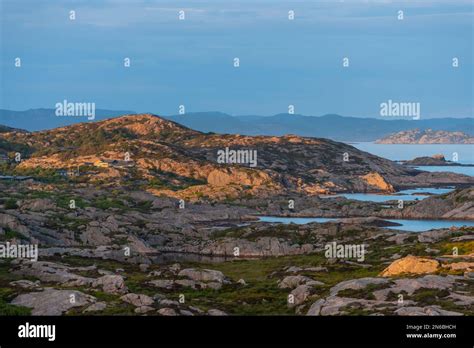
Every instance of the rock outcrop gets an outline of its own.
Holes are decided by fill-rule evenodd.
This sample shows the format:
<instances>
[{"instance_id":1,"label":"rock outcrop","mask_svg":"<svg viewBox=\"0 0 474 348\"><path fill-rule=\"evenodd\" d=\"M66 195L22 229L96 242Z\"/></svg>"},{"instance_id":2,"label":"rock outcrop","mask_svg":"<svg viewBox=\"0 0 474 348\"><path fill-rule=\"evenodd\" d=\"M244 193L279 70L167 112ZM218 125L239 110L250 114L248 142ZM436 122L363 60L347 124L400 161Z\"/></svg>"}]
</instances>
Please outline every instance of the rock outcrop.
<instances>
[{"instance_id":1,"label":"rock outcrop","mask_svg":"<svg viewBox=\"0 0 474 348\"><path fill-rule=\"evenodd\" d=\"M32 308L32 315L44 316L53 315L55 316L60 315L75 307L82 307L93 303L97 300L93 296L87 295L79 291L71 290L57 290L52 288L48 288L40 292L35 292L23 294L16 297L12 302L12 304Z\"/></svg>"},{"instance_id":2,"label":"rock outcrop","mask_svg":"<svg viewBox=\"0 0 474 348\"><path fill-rule=\"evenodd\" d=\"M401 259L395 261L382 271L381 276L386 277L397 276L403 274L427 274L436 272L439 267L439 262L435 260L413 256L408 256Z\"/></svg>"},{"instance_id":3,"label":"rock outcrop","mask_svg":"<svg viewBox=\"0 0 474 348\"><path fill-rule=\"evenodd\" d=\"M123 277L119 275L104 275L93 282L93 287L101 287L104 292L112 294L119 294L126 293L128 290L125 284Z\"/></svg>"},{"instance_id":4,"label":"rock outcrop","mask_svg":"<svg viewBox=\"0 0 474 348\"><path fill-rule=\"evenodd\" d=\"M393 192L395 191L392 185L387 182L386 181L379 173L375 172L371 172L361 177L368 185L382 191L387 192Z\"/></svg>"}]
</instances>

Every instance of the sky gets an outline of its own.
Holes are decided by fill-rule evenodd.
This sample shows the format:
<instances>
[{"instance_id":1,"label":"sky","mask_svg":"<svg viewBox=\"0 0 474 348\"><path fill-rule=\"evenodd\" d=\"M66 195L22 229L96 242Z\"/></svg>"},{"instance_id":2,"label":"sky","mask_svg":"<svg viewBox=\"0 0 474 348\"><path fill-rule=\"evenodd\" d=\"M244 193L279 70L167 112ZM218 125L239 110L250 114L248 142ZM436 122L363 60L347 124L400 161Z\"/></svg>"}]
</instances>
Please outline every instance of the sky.
<instances>
[{"instance_id":1,"label":"sky","mask_svg":"<svg viewBox=\"0 0 474 348\"><path fill-rule=\"evenodd\" d=\"M244 0L231 1L213 0L204 1L102 0L0 0L0 108L16 110L35 108L53 108L57 102L94 102L99 109L128 110L166 115L177 114L180 105L184 105L186 112L219 111L235 115L270 115L288 112L288 105L294 105L295 113L309 115L338 114L349 116L379 117L381 103L389 101L420 103L422 117L470 117L474 116L473 73L473 59L474 13L472 1L458 0L385 1L357 0L314 1ZM21 67L15 67L15 58L21 58ZM124 67L124 58L130 58L130 67ZM240 67L234 67L234 58L240 58ZM460 65L454 69L452 62L455 56ZM344 57L349 58L349 67L343 67ZM288 18L288 11L294 11L294 21ZM179 20L179 11L184 11L185 19ZM75 11L75 20L70 20L70 11ZM403 20L398 19L399 11L403 11Z\"/></svg>"}]
</instances>

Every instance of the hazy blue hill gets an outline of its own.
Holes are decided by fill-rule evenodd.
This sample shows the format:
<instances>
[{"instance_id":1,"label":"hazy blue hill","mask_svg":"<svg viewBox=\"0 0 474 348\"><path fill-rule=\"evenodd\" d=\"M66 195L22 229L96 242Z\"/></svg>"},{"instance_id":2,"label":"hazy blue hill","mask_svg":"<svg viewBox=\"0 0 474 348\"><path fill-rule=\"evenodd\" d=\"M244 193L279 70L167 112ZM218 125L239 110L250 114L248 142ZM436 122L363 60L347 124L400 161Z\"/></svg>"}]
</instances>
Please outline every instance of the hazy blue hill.
<instances>
[{"instance_id":1,"label":"hazy blue hill","mask_svg":"<svg viewBox=\"0 0 474 348\"><path fill-rule=\"evenodd\" d=\"M0 124L0 133L4 133L14 131L24 131L22 130L21 130L5 126L4 126Z\"/></svg>"},{"instance_id":2,"label":"hazy blue hill","mask_svg":"<svg viewBox=\"0 0 474 348\"><path fill-rule=\"evenodd\" d=\"M38 109L31 109L23 111L16 111L0 109L0 124L11 127L23 129L31 131L50 129L88 121L86 117L59 117L55 115L55 109L40 108ZM96 109L95 114L95 120L97 121L112 117L134 113L130 111L108 110L104 109Z\"/></svg>"},{"instance_id":3,"label":"hazy blue hill","mask_svg":"<svg viewBox=\"0 0 474 348\"><path fill-rule=\"evenodd\" d=\"M244 115L240 116L233 116L220 112L198 112L163 117L193 129L203 132L252 135L277 135L293 134L305 136L328 138L339 141L373 141L401 131L411 130L416 128L449 131L461 131L470 135L474 135L474 118L445 118L413 120L388 120L372 118L351 117L329 114L322 116L306 116L298 114L279 114L272 116ZM25 129L29 131L49 129L88 121L86 117L56 117L54 109L32 109L24 111L12 111L0 109L0 124L15 128ZM95 121L99 121L104 119L134 113L130 111L124 111L97 109Z\"/></svg>"},{"instance_id":4,"label":"hazy blue hill","mask_svg":"<svg viewBox=\"0 0 474 348\"><path fill-rule=\"evenodd\" d=\"M221 113L210 113L202 112L168 117L169 119L194 129L205 132L228 133L236 133L250 135L274 135L295 134L304 136L321 137L342 141L373 141L393 133L414 128L453 131L462 131L469 134L474 134L474 118L446 118L419 120L385 120L370 118L349 117L331 114L318 117L295 114L279 114L272 116L232 116Z\"/></svg>"},{"instance_id":5,"label":"hazy blue hill","mask_svg":"<svg viewBox=\"0 0 474 348\"><path fill-rule=\"evenodd\" d=\"M197 112L193 113L189 113L182 115L177 115L166 117L168 119L186 126L187 127L196 130L204 132L227 133L237 133L248 134L249 126L245 121L241 121L240 119L221 112Z\"/></svg>"}]
</instances>

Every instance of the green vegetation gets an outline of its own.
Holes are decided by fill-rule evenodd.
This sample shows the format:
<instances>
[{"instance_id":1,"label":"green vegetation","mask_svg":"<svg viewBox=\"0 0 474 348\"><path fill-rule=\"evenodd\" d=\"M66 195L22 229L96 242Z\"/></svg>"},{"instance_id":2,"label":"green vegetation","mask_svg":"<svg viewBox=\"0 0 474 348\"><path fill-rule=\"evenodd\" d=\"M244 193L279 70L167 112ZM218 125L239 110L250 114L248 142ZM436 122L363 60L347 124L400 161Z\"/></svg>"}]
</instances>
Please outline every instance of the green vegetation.
<instances>
[{"instance_id":1,"label":"green vegetation","mask_svg":"<svg viewBox=\"0 0 474 348\"><path fill-rule=\"evenodd\" d=\"M10 260L6 260L6 261L0 264L0 316L7 316L30 315L32 309L20 306L12 305L10 303L17 294L15 290L10 287L9 282L14 280L18 280L18 277L13 275L9 272Z\"/></svg>"},{"instance_id":2,"label":"green vegetation","mask_svg":"<svg viewBox=\"0 0 474 348\"><path fill-rule=\"evenodd\" d=\"M183 190L189 187L199 185L203 185L207 183L205 180L201 180L190 177L181 176L175 173L156 170L152 172L153 178L149 179L146 184L143 188L167 189L175 191Z\"/></svg>"},{"instance_id":3,"label":"green vegetation","mask_svg":"<svg viewBox=\"0 0 474 348\"><path fill-rule=\"evenodd\" d=\"M0 288L0 316L26 316L31 315L31 309L26 307L14 305L8 303L4 300L2 292L7 289Z\"/></svg>"},{"instance_id":4,"label":"green vegetation","mask_svg":"<svg viewBox=\"0 0 474 348\"><path fill-rule=\"evenodd\" d=\"M37 141L46 141L50 143L50 146L40 149L35 153L35 157L50 155L59 153L61 160L67 160L82 155L92 155L106 150L120 142L126 142L137 137L132 133L124 128L111 129L106 131L102 128L97 127L97 125L86 125L87 129L82 132L77 132L73 129L69 129L68 132L61 137L48 138L46 134L42 138L40 134L37 134ZM74 144L73 148L68 144Z\"/></svg>"},{"instance_id":5,"label":"green vegetation","mask_svg":"<svg viewBox=\"0 0 474 348\"><path fill-rule=\"evenodd\" d=\"M440 299L446 297L450 294L449 291L445 290L433 289L429 289L421 288L423 289L418 289L410 298L417 302L419 305L423 306L434 305L438 303Z\"/></svg>"},{"instance_id":6,"label":"green vegetation","mask_svg":"<svg viewBox=\"0 0 474 348\"><path fill-rule=\"evenodd\" d=\"M443 254L447 254L452 255L454 250L456 250L457 247L457 251L459 255L465 255L469 254L474 253L474 241L466 241L462 242L456 242L442 243L438 246Z\"/></svg>"},{"instance_id":7,"label":"green vegetation","mask_svg":"<svg viewBox=\"0 0 474 348\"><path fill-rule=\"evenodd\" d=\"M70 209L71 200L74 200L75 207L84 208L90 205L85 200L80 197L67 194L63 194L55 197L55 201L58 206L65 209Z\"/></svg>"},{"instance_id":8,"label":"green vegetation","mask_svg":"<svg viewBox=\"0 0 474 348\"><path fill-rule=\"evenodd\" d=\"M56 169L52 168L34 167L36 168L22 168L15 166L7 175L22 176L31 176L37 180L42 181L48 183L59 183L67 181L64 177L58 174Z\"/></svg>"},{"instance_id":9,"label":"green vegetation","mask_svg":"<svg viewBox=\"0 0 474 348\"><path fill-rule=\"evenodd\" d=\"M53 217L51 217L45 222L45 226L46 226L53 229L58 230L65 228L69 229L73 231L77 231L79 226L84 225L88 223L88 220L79 218L68 217L68 216L62 214L58 214Z\"/></svg>"},{"instance_id":10,"label":"green vegetation","mask_svg":"<svg viewBox=\"0 0 474 348\"><path fill-rule=\"evenodd\" d=\"M28 155L32 153L34 149L33 149L29 146L25 144L6 140L4 137L0 138L0 150L4 150L0 152L3 152L10 153L9 156L10 158L14 158L14 153L20 153L24 155L22 156ZM13 156L10 154L13 153Z\"/></svg>"},{"instance_id":11,"label":"green vegetation","mask_svg":"<svg viewBox=\"0 0 474 348\"><path fill-rule=\"evenodd\" d=\"M0 235L0 240L3 241L7 241L13 239L25 239L25 237L21 234L7 227L5 227L4 230L4 234L2 235Z\"/></svg>"},{"instance_id":12,"label":"green vegetation","mask_svg":"<svg viewBox=\"0 0 474 348\"><path fill-rule=\"evenodd\" d=\"M110 208L114 208L123 210L128 208L128 205L122 200L113 198L105 197L101 197L94 200L93 199L92 205L97 208L103 210L109 209Z\"/></svg>"},{"instance_id":13,"label":"green vegetation","mask_svg":"<svg viewBox=\"0 0 474 348\"><path fill-rule=\"evenodd\" d=\"M17 205L17 201L15 199L11 198L12 199L8 199L4 204L4 209L16 209L20 206Z\"/></svg>"}]
</instances>

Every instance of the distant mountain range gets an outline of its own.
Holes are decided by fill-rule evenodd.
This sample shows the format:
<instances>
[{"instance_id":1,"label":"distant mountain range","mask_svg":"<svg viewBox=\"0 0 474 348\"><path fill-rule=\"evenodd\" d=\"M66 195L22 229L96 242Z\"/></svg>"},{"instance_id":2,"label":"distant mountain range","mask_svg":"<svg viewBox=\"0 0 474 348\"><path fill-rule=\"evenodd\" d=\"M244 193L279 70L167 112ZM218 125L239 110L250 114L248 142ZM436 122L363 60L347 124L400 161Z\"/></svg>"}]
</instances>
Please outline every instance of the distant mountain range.
<instances>
[{"instance_id":1,"label":"distant mountain range","mask_svg":"<svg viewBox=\"0 0 474 348\"><path fill-rule=\"evenodd\" d=\"M317 117L294 114L279 114L272 116L232 116L217 112L203 112L201 113L192 113L167 117L169 119L193 129L205 132L226 133L249 135L273 135L278 136L288 134L294 134L302 136L319 137L327 138L339 141L374 141L394 133L415 128L451 131L462 131L470 135L474 134L474 118L446 118L419 120L383 120L371 118L348 117L332 114Z\"/></svg>"},{"instance_id":2,"label":"distant mountain range","mask_svg":"<svg viewBox=\"0 0 474 348\"><path fill-rule=\"evenodd\" d=\"M245 116L233 116L219 112L197 112L182 115L164 116L163 117L193 129L203 132L250 135L273 135L278 136L289 134L304 136L328 138L339 141L373 141L401 131L411 130L415 128L449 131L462 131L470 136L474 135L474 118L444 118L413 120L409 119L405 120L396 119L386 120L371 118L350 117L331 114L320 116L307 116L296 114L279 114L272 116L249 115ZM87 122L87 117L56 117L54 109L33 109L25 111L13 111L0 109L0 124L11 127L25 129L31 131L50 129L80 122ZM133 113L132 111L107 110L97 109L95 119L97 121Z\"/></svg>"}]
</instances>

